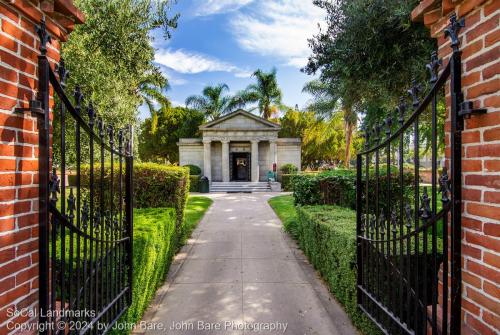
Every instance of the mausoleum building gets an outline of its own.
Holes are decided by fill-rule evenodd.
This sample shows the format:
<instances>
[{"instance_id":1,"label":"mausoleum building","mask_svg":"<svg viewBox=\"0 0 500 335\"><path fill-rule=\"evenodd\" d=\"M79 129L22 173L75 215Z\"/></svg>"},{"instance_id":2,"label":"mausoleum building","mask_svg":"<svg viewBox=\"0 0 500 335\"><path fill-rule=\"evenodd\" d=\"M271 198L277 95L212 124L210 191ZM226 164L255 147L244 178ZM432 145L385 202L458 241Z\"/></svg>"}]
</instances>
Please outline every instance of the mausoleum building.
<instances>
[{"instance_id":1,"label":"mausoleum building","mask_svg":"<svg viewBox=\"0 0 500 335\"><path fill-rule=\"evenodd\" d=\"M179 150L179 159L180 165L192 164L201 167L203 175L207 176L211 182L259 182L267 181L269 171L273 171L274 163L277 171L285 164L290 163L301 169L301 138L279 138L278 133L281 126L241 109L200 126L203 138L183 138L178 142Z\"/></svg>"}]
</instances>

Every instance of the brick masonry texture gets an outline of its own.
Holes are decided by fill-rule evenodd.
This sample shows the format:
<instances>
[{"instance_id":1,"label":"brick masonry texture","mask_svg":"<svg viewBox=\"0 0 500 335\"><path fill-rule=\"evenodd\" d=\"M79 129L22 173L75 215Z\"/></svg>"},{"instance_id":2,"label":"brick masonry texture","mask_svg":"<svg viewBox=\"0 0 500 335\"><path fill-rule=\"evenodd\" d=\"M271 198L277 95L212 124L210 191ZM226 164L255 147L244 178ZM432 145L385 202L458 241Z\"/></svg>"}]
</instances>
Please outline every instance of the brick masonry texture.
<instances>
[{"instance_id":1,"label":"brick masonry texture","mask_svg":"<svg viewBox=\"0 0 500 335\"><path fill-rule=\"evenodd\" d=\"M465 129L463 133L463 199L464 205L462 227L464 237L462 241L463 261L462 273L463 279L463 299L462 328L464 334L496 334L500 328L500 261L500 115L500 1L491 0L441 1L422 1L412 14L413 20L422 21L428 26L433 37L437 38L440 56L447 62L451 53L450 42L443 35L443 30L447 23L450 13L455 12L461 18L465 18L465 26L460 33L462 55L463 89L465 100L473 101L475 108L487 108L487 114L473 116L465 122ZM449 103L446 131L449 132ZM445 3L451 3L451 9L445 7ZM447 155L449 158L449 143L447 143Z\"/></svg>"},{"instance_id":2,"label":"brick masonry texture","mask_svg":"<svg viewBox=\"0 0 500 335\"><path fill-rule=\"evenodd\" d=\"M14 323L33 322L29 318L9 315L9 310L36 307L38 302L38 131L37 120L28 113L20 115L13 110L17 107L27 107L30 99L36 99L37 79L37 61L39 42L34 26L45 14L49 33L55 38L48 46L47 54L52 67L59 61L60 40L65 40L68 33L72 28L71 24L63 26L59 21L70 23L81 23L84 17L77 11L70 17L65 16L75 9L70 0L50 2L60 7L60 11L55 11L53 6L42 12L41 6L46 5L48 1L18 1L12 2L0 0L0 334L19 334L10 328Z\"/></svg>"}]
</instances>

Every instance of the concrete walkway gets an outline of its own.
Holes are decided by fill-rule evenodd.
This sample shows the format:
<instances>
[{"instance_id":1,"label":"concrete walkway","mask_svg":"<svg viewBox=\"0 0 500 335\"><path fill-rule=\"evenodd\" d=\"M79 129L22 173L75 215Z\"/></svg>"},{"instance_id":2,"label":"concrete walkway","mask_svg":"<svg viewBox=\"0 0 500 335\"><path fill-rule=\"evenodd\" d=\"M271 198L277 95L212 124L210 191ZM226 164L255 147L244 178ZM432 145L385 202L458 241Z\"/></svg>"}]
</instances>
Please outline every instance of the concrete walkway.
<instances>
[{"instance_id":1,"label":"concrete walkway","mask_svg":"<svg viewBox=\"0 0 500 335\"><path fill-rule=\"evenodd\" d=\"M209 194L214 202L188 243L177 256L172 266L166 283L159 291L154 303L143 319L142 330L135 332L145 334L298 334L322 334L326 335L347 334L356 334L355 329L340 306L332 299L327 290L301 252L282 230L281 223L266 201L277 193L254 193L250 194ZM144 327L157 328L144 331Z\"/></svg>"}]
</instances>

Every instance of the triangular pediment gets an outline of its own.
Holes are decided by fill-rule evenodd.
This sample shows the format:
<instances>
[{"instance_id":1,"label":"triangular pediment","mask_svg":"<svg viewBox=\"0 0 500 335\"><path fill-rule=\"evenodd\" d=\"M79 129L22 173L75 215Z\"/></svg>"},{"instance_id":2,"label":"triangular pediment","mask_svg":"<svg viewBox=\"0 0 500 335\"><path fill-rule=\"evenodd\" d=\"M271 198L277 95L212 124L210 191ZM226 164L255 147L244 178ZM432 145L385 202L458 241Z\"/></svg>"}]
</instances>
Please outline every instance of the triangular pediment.
<instances>
[{"instance_id":1,"label":"triangular pediment","mask_svg":"<svg viewBox=\"0 0 500 335\"><path fill-rule=\"evenodd\" d=\"M221 117L217 119L200 126L200 130L209 130L213 129L222 130L226 129L249 130L260 130L264 129L269 130L279 130L280 126L277 124L241 109Z\"/></svg>"}]
</instances>

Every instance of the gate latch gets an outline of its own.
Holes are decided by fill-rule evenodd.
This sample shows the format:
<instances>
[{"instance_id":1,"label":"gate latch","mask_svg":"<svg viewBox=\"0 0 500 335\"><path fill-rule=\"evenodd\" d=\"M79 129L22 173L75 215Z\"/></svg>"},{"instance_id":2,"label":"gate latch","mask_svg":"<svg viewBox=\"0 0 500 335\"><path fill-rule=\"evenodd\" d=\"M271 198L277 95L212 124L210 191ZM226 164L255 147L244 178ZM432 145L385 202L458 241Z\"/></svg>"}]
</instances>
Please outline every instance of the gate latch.
<instances>
[{"instance_id":1,"label":"gate latch","mask_svg":"<svg viewBox=\"0 0 500 335\"><path fill-rule=\"evenodd\" d=\"M37 100L30 100L29 103L29 107L27 108L15 108L15 112L17 113L21 113L30 112L36 115L37 116L43 116L44 114L44 110L42 109L41 102Z\"/></svg>"},{"instance_id":2,"label":"gate latch","mask_svg":"<svg viewBox=\"0 0 500 335\"><path fill-rule=\"evenodd\" d=\"M476 109L473 108L473 102L471 101L465 101L460 104L460 109L458 115L463 117L467 119L473 114L483 114L487 112L487 109L482 108Z\"/></svg>"}]
</instances>

